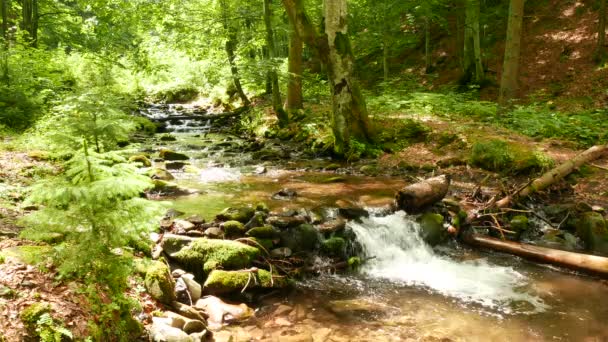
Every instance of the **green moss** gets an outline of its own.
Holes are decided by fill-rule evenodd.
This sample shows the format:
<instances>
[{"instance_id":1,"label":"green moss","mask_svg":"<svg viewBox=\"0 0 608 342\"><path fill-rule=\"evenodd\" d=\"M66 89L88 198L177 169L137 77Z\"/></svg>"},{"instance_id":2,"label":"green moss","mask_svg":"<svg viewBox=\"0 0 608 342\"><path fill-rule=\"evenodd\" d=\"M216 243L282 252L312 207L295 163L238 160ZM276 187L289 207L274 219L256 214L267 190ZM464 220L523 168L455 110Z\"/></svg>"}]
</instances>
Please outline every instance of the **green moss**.
<instances>
[{"instance_id":1,"label":"green moss","mask_svg":"<svg viewBox=\"0 0 608 342\"><path fill-rule=\"evenodd\" d=\"M545 155L526 146L497 139L491 139L491 140L480 142L474 144L471 152L470 161L472 165L491 171L506 173L521 173L539 171L549 168L553 165L553 161Z\"/></svg>"},{"instance_id":2,"label":"green moss","mask_svg":"<svg viewBox=\"0 0 608 342\"><path fill-rule=\"evenodd\" d=\"M443 226L444 219L442 215L433 213L425 213L419 219L421 231L420 232L422 237L424 241L431 245L435 245L440 243L444 241L447 237L447 230Z\"/></svg>"},{"instance_id":3,"label":"green moss","mask_svg":"<svg viewBox=\"0 0 608 342\"><path fill-rule=\"evenodd\" d=\"M352 50L350 42L348 36L340 32L336 32L336 36L334 42L337 52L342 56L347 56L352 55Z\"/></svg>"},{"instance_id":4,"label":"green moss","mask_svg":"<svg viewBox=\"0 0 608 342\"><path fill-rule=\"evenodd\" d=\"M267 204L263 202L260 202L256 205L255 210L258 211L268 213L270 212L270 210Z\"/></svg>"},{"instance_id":5,"label":"green moss","mask_svg":"<svg viewBox=\"0 0 608 342\"><path fill-rule=\"evenodd\" d=\"M518 232L520 232L528 229L528 223L529 225L528 219L526 216L522 215L517 215L512 218L510 222L510 226L511 230Z\"/></svg>"},{"instance_id":6,"label":"green moss","mask_svg":"<svg viewBox=\"0 0 608 342\"><path fill-rule=\"evenodd\" d=\"M237 269L249 267L252 261L259 256L259 249L244 244L239 242L227 240L216 240L201 238L176 253L172 254L172 257L198 274L202 271L206 274L219 267L225 269Z\"/></svg>"},{"instance_id":7,"label":"green moss","mask_svg":"<svg viewBox=\"0 0 608 342\"><path fill-rule=\"evenodd\" d=\"M188 160L190 159L187 155L170 150L164 149L162 149L159 153L160 158L171 161Z\"/></svg>"},{"instance_id":8,"label":"green moss","mask_svg":"<svg viewBox=\"0 0 608 342\"><path fill-rule=\"evenodd\" d=\"M337 257L343 257L346 252L346 242L343 238L339 237L333 237L326 240L321 243L321 251L326 254L330 256Z\"/></svg>"},{"instance_id":9,"label":"green moss","mask_svg":"<svg viewBox=\"0 0 608 342\"><path fill-rule=\"evenodd\" d=\"M235 292L241 292L247 285L247 289L274 289L287 287L290 283L286 278L273 274L273 275L268 271L259 269L257 272L239 271L233 271L215 270L210 273L204 284L204 290L209 293L220 294Z\"/></svg>"},{"instance_id":10,"label":"green moss","mask_svg":"<svg viewBox=\"0 0 608 342\"><path fill-rule=\"evenodd\" d=\"M244 224L238 221L228 221L223 224L223 229L227 237L228 236L233 236L231 237L240 236L245 232Z\"/></svg>"},{"instance_id":11,"label":"green moss","mask_svg":"<svg viewBox=\"0 0 608 342\"><path fill-rule=\"evenodd\" d=\"M312 251L316 249L318 245L319 241L319 233L312 225L308 224L303 224L291 229L281 232L280 237L281 241L281 245L290 248L293 252L308 251Z\"/></svg>"},{"instance_id":12,"label":"green moss","mask_svg":"<svg viewBox=\"0 0 608 342\"><path fill-rule=\"evenodd\" d=\"M158 168L154 168L145 173L147 174L147 175L155 179L160 180L167 181L174 180L175 178L170 172L164 169Z\"/></svg>"},{"instance_id":13,"label":"green moss","mask_svg":"<svg viewBox=\"0 0 608 342\"><path fill-rule=\"evenodd\" d=\"M20 314L20 319L28 326L34 326L42 315L46 313L51 313L51 306L47 303L34 303L28 307L23 310Z\"/></svg>"},{"instance_id":14,"label":"green moss","mask_svg":"<svg viewBox=\"0 0 608 342\"><path fill-rule=\"evenodd\" d=\"M271 239L265 239L261 238L251 237L250 239L254 241L260 245L269 252L274 246L273 240Z\"/></svg>"},{"instance_id":15,"label":"green moss","mask_svg":"<svg viewBox=\"0 0 608 342\"><path fill-rule=\"evenodd\" d=\"M577 234L584 242L587 249L605 254L608 254L608 225L601 214L596 212L586 212L580 217L576 228Z\"/></svg>"},{"instance_id":16,"label":"green moss","mask_svg":"<svg viewBox=\"0 0 608 342\"><path fill-rule=\"evenodd\" d=\"M152 164L150 160L144 155L134 155L129 158L129 162L134 163L138 163L142 165L144 167L150 167Z\"/></svg>"},{"instance_id":17,"label":"green moss","mask_svg":"<svg viewBox=\"0 0 608 342\"><path fill-rule=\"evenodd\" d=\"M6 259L5 255L0 253L0 264L4 264L6 260L4 259Z\"/></svg>"},{"instance_id":18,"label":"green moss","mask_svg":"<svg viewBox=\"0 0 608 342\"><path fill-rule=\"evenodd\" d=\"M252 237L263 239L271 239L276 238L279 236L279 232L269 225L264 225L264 226L253 228L248 231L247 231L246 235Z\"/></svg>"},{"instance_id":19,"label":"green moss","mask_svg":"<svg viewBox=\"0 0 608 342\"><path fill-rule=\"evenodd\" d=\"M146 275L144 283L147 291L152 297L164 304L171 305L176 299L174 290L175 286L175 283L169 269L166 264L160 261L157 261L150 265L146 272Z\"/></svg>"},{"instance_id":20,"label":"green moss","mask_svg":"<svg viewBox=\"0 0 608 342\"><path fill-rule=\"evenodd\" d=\"M52 247L48 246L35 246L27 245L25 246L21 246L10 248L4 250L5 255L17 258L23 262L32 265L38 265L42 263L52 256L54 251Z\"/></svg>"},{"instance_id":21,"label":"green moss","mask_svg":"<svg viewBox=\"0 0 608 342\"><path fill-rule=\"evenodd\" d=\"M242 223L246 223L254 216L255 212L254 208L246 207L230 207L224 209L221 213L217 215L217 219L223 221L238 221Z\"/></svg>"}]
</instances>

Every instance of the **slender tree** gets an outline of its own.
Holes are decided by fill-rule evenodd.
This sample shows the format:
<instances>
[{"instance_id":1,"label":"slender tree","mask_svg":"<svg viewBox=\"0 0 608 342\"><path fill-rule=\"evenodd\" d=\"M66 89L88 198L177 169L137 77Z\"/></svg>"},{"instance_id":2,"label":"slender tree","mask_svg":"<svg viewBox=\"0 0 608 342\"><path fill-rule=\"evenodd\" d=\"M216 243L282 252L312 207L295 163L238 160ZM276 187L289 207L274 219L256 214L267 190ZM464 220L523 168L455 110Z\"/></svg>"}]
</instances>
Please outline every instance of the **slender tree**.
<instances>
[{"instance_id":1,"label":"slender tree","mask_svg":"<svg viewBox=\"0 0 608 342\"><path fill-rule=\"evenodd\" d=\"M9 0L0 0L0 9L2 18L1 33L0 31L3 42L2 45L2 54L1 58L2 68L2 82L6 85L10 85L9 66L8 62L9 52L9 43L8 20L8 16Z\"/></svg>"},{"instance_id":2,"label":"slender tree","mask_svg":"<svg viewBox=\"0 0 608 342\"><path fill-rule=\"evenodd\" d=\"M266 42L268 50L268 55L271 62L271 67L268 74L271 82L272 101L273 109L277 115L278 121L280 127L285 127L288 122L288 114L282 107L282 103L279 85L277 72L274 65L274 60L276 57L276 52L274 38L274 33L272 25L272 15L271 0L264 0L264 20L266 31Z\"/></svg>"},{"instance_id":3,"label":"slender tree","mask_svg":"<svg viewBox=\"0 0 608 342\"><path fill-rule=\"evenodd\" d=\"M289 78L285 108L289 112L303 108L302 81L302 74L303 70L302 63L303 43L294 24L290 23L291 28L290 33L288 60L288 68Z\"/></svg>"},{"instance_id":4,"label":"slender tree","mask_svg":"<svg viewBox=\"0 0 608 342\"><path fill-rule=\"evenodd\" d=\"M519 63L521 47L521 40L523 17L524 12L525 0L511 0L510 2L507 35L505 47L503 69L501 78L499 100L499 112L507 108L510 100L514 97L518 87Z\"/></svg>"},{"instance_id":5,"label":"slender tree","mask_svg":"<svg viewBox=\"0 0 608 342\"><path fill-rule=\"evenodd\" d=\"M463 80L467 83L471 82L480 83L484 80L484 72L482 63L480 41L480 27L479 23L480 11L480 4L479 0L465 0L465 17L464 40L464 66L463 64L464 74Z\"/></svg>"},{"instance_id":6,"label":"slender tree","mask_svg":"<svg viewBox=\"0 0 608 342\"><path fill-rule=\"evenodd\" d=\"M346 0L325 0L323 9L324 34L319 35L305 12L302 0L282 0L290 20L297 27L298 33L307 44L318 52L320 58L327 69L331 89L333 108L332 126L334 137L334 153L338 156L345 156L350 144L351 139L368 142L374 140L374 133L369 120L365 102L358 84L353 75L354 63L354 58L347 32L347 5Z\"/></svg>"},{"instance_id":7,"label":"slender tree","mask_svg":"<svg viewBox=\"0 0 608 342\"><path fill-rule=\"evenodd\" d=\"M239 74L238 67L236 63L236 49L238 40L237 39L237 30L229 24L228 20L227 5L225 0L223 0L221 4L222 8L222 14L223 26L227 36L225 44L225 49L230 67L233 84L237 93L241 99L243 106L250 106L251 104L242 87Z\"/></svg>"},{"instance_id":8,"label":"slender tree","mask_svg":"<svg viewBox=\"0 0 608 342\"><path fill-rule=\"evenodd\" d=\"M603 61L606 56L605 48L606 34L606 18L607 14L606 7L606 0L600 0L599 16L598 25L598 29L597 48L596 57L599 61Z\"/></svg>"},{"instance_id":9,"label":"slender tree","mask_svg":"<svg viewBox=\"0 0 608 342\"><path fill-rule=\"evenodd\" d=\"M37 47L38 41L38 21L39 17L38 8L38 0L22 0L22 29L28 33L30 41L30 43L33 47Z\"/></svg>"}]
</instances>

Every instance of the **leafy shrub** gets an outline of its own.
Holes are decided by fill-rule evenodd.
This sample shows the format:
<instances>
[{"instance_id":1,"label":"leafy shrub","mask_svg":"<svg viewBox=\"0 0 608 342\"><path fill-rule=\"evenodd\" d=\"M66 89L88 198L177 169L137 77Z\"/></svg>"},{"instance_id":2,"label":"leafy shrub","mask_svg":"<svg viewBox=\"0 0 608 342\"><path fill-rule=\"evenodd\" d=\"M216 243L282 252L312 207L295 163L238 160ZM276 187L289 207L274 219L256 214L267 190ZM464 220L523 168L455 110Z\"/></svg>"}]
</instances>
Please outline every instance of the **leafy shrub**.
<instances>
[{"instance_id":1,"label":"leafy shrub","mask_svg":"<svg viewBox=\"0 0 608 342\"><path fill-rule=\"evenodd\" d=\"M179 85L175 85L171 87L158 90L150 96L150 101L158 103L184 103L195 100L199 96L200 92L198 88L194 86L185 84L181 84Z\"/></svg>"}]
</instances>

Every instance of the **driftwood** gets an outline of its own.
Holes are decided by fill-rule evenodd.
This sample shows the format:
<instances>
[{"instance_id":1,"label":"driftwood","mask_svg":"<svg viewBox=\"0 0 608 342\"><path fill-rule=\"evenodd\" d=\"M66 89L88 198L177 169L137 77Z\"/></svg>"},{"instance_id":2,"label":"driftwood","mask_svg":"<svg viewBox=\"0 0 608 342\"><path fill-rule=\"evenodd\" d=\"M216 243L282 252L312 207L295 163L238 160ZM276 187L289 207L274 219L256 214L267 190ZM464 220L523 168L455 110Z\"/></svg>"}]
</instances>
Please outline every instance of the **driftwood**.
<instances>
[{"instance_id":1,"label":"driftwood","mask_svg":"<svg viewBox=\"0 0 608 342\"><path fill-rule=\"evenodd\" d=\"M581 166L599 158L608 151L608 144L594 146L583 152L574 158L563 163L557 167L547 172L526 186L496 202L495 205L496 208L505 208L511 205L513 201L518 198L527 196L535 192L543 190L562 179Z\"/></svg>"},{"instance_id":2,"label":"driftwood","mask_svg":"<svg viewBox=\"0 0 608 342\"><path fill-rule=\"evenodd\" d=\"M420 211L420 210L441 200L445 197L448 191L450 183L450 179L449 176L444 175L436 177L430 178L420 182L410 185L409 185L398 191L395 197L395 204L398 210L403 210L409 213L415 213Z\"/></svg>"},{"instance_id":3,"label":"driftwood","mask_svg":"<svg viewBox=\"0 0 608 342\"><path fill-rule=\"evenodd\" d=\"M509 241L505 241L476 234L465 234L463 237L465 242L470 244L508 253L516 255L525 258L556 265L571 269L587 272L604 276L608 276L608 258L597 256L559 250L515 242Z\"/></svg>"}]
</instances>

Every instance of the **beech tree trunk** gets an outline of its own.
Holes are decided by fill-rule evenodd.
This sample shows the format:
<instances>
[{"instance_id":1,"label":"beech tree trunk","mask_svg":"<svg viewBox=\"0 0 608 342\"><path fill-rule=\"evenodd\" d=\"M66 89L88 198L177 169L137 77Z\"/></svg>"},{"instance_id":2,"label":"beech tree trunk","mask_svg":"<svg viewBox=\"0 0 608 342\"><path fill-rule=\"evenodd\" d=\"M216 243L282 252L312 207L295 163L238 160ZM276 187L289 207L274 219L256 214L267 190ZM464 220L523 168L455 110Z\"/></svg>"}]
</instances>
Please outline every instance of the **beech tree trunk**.
<instances>
[{"instance_id":1,"label":"beech tree trunk","mask_svg":"<svg viewBox=\"0 0 608 342\"><path fill-rule=\"evenodd\" d=\"M430 178L420 182L410 185L409 185L398 191L395 197L395 204L398 209L406 211L408 213L416 213L428 206L429 206L443 199L448 192L451 180L448 176L444 175L436 177Z\"/></svg>"},{"instance_id":2,"label":"beech tree trunk","mask_svg":"<svg viewBox=\"0 0 608 342\"><path fill-rule=\"evenodd\" d=\"M470 244L516 255L525 258L548 263L572 269L608 276L608 258L559 250L542 247L526 244L502 240L475 234L464 235L464 241Z\"/></svg>"},{"instance_id":3,"label":"beech tree trunk","mask_svg":"<svg viewBox=\"0 0 608 342\"><path fill-rule=\"evenodd\" d=\"M464 57L464 74L463 79L464 83L468 83L473 82L478 84L482 82L484 78L484 73L481 56L479 19L480 13L480 4L479 0L465 0L465 17L464 40L464 49L463 53Z\"/></svg>"},{"instance_id":4,"label":"beech tree trunk","mask_svg":"<svg viewBox=\"0 0 608 342\"><path fill-rule=\"evenodd\" d=\"M288 116L286 111L282 107L282 103L279 85L277 72L274 65L274 59L276 58L276 54L274 38L274 34L272 26L272 15L271 0L264 0L264 19L266 31L266 42L268 49L268 56L271 63L270 70L268 74L271 84L272 100L273 110L274 110L278 120L279 127L285 127L288 123Z\"/></svg>"},{"instance_id":5,"label":"beech tree trunk","mask_svg":"<svg viewBox=\"0 0 608 342\"><path fill-rule=\"evenodd\" d=\"M285 108L288 112L298 110L303 108L302 81L302 71L303 73L302 63L303 43L294 25L290 23L291 27L289 46L288 65L289 78Z\"/></svg>"},{"instance_id":6,"label":"beech tree trunk","mask_svg":"<svg viewBox=\"0 0 608 342\"><path fill-rule=\"evenodd\" d=\"M290 21L296 26L299 35L309 46L317 51L322 63L326 66L332 92L333 114L332 126L335 140L334 147L334 154L342 157L346 154L351 138L366 142L373 141L374 135L368 116L365 102L358 85L353 76L354 59L347 32L347 7L346 0L325 0L323 8L325 32L324 36L318 34L305 12L302 0L282 0Z\"/></svg>"},{"instance_id":7,"label":"beech tree trunk","mask_svg":"<svg viewBox=\"0 0 608 342\"><path fill-rule=\"evenodd\" d=\"M576 157L563 163L557 167L547 172L540 177L534 180L530 185L525 187L518 192L512 195L510 195L496 202L495 206L498 208L505 208L511 205L514 199L527 196L535 192L543 190L565 177L573 171L584 164L599 158L608 152L608 144L602 145L593 146Z\"/></svg>"},{"instance_id":8,"label":"beech tree trunk","mask_svg":"<svg viewBox=\"0 0 608 342\"><path fill-rule=\"evenodd\" d=\"M525 0L511 0L510 3L508 23L507 34L504 55L503 69L501 77L499 100L499 113L503 109L509 106L509 101L514 98L518 87L519 63L521 47L521 37Z\"/></svg>"},{"instance_id":9,"label":"beech tree trunk","mask_svg":"<svg viewBox=\"0 0 608 342\"><path fill-rule=\"evenodd\" d=\"M598 25L597 51L597 57L599 61L603 61L606 56L605 48L606 30L606 18L607 14L606 5L606 0L600 0L599 16Z\"/></svg>"}]
</instances>

